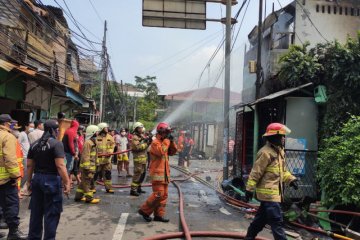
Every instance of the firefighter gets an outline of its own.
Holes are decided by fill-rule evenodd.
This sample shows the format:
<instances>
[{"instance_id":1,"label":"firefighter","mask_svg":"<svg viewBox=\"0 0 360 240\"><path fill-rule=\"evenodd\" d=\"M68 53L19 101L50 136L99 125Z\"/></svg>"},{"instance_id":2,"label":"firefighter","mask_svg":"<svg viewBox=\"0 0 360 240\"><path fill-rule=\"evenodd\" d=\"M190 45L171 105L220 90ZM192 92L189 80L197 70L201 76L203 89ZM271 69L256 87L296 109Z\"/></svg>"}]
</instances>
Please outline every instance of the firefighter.
<instances>
[{"instance_id":1,"label":"firefighter","mask_svg":"<svg viewBox=\"0 0 360 240\"><path fill-rule=\"evenodd\" d=\"M75 201L79 201L82 200L88 203L96 204L100 202L100 199L93 198L93 193L90 189L91 181L93 180L96 169L97 148L96 143L96 134L99 130L98 126L94 125L91 125L86 128L86 140L84 144L83 149L81 156L80 163L81 177L81 181L76 191L75 197Z\"/></svg>"},{"instance_id":2,"label":"firefighter","mask_svg":"<svg viewBox=\"0 0 360 240\"><path fill-rule=\"evenodd\" d=\"M133 136L131 142L131 149L133 154L134 168L134 172L131 185L130 196L138 196L142 193L146 193L141 188L141 183L144 181L146 173L147 153L147 148L149 144L149 138L145 138L143 131L144 127L142 123L136 122L133 126Z\"/></svg>"},{"instance_id":3,"label":"firefighter","mask_svg":"<svg viewBox=\"0 0 360 240\"><path fill-rule=\"evenodd\" d=\"M175 143L171 134L171 130L170 126L166 123L163 122L158 124L157 129L156 139L154 139L151 145L150 150L151 161L150 166L150 176L152 183L152 188L153 192L137 212L148 222L152 221L169 222L169 219L164 218L165 213L165 209L168 196L168 185L170 181L170 177L169 156L176 155L177 148ZM154 212L154 220L149 216Z\"/></svg>"},{"instance_id":4,"label":"firefighter","mask_svg":"<svg viewBox=\"0 0 360 240\"><path fill-rule=\"evenodd\" d=\"M18 228L19 224L19 198L18 194L17 181L20 176L20 169L17 161L16 152L16 138L11 134L10 125L17 122L12 119L10 115L6 114L1 114L0 117L0 206L4 215L5 221L9 228L7 239L28 239ZM0 238L5 236L0 233Z\"/></svg>"},{"instance_id":5,"label":"firefighter","mask_svg":"<svg viewBox=\"0 0 360 240\"><path fill-rule=\"evenodd\" d=\"M288 184L296 190L298 189L298 180L290 172L286 170L284 150L285 136L291 132L286 126L280 123L272 123L267 127L266 132L263 136L266 140L266 145L258 151L256 160L249 176L246 188L246 195L247 201L252 200L255 191L257 199L261 202L261 204L253 221L249 227L245 239L250 240L254 239L257 235L264 227L267 223L271 226L272 232L275 240L287 240L282 226L283 224L283 219L280 204L283 200L284 184Z\"/></svg>"},{"instance_id":6,"label":"firefighter","mask_svg":"<svg viewBox=\"0 0 360 240\"><path fill-rule=\"evenodd\" d=\"M186 131L180 131L180 134L178 138L178 144L177 144L179 156L178 161L178 166L179 166L183 167L184 165L184 158L182 153L184 146L184 140Z\"/></svg>"},{"instance_id":7,"label":"firefighter","mask_svg":"<svg viewBox=\"0 0 360 240\"><path fill-rule=\"evenodd\" d=\"M112 154L114 150L115 144L114 138L109 134L109 130L108 125L107 123L99 123L98 126L99 129L99 133L96 139L97 153L100 154ZM105 189L106 189L106 193L110 193L112 194L115 192L112 188L111 174L112 166L112 161L111 163L112 156L110 155L108 156L98 156L97 159L98 166L97 173L101 175L104 179Z\"/></svg>"}]
</instances>

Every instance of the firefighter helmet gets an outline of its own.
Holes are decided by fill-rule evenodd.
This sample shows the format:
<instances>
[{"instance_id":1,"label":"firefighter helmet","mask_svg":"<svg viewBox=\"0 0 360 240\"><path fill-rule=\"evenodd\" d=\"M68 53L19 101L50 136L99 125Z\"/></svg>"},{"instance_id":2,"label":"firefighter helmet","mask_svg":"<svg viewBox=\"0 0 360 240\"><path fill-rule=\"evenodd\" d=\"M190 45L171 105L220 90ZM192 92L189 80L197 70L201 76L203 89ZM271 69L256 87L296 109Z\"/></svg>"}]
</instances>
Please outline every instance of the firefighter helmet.
<instances>
[{"instance_id":1,"label":"firefighter helmet","mask_svg":"<svg viewBox=\"0 0 360 240\"><path fill-rule=\"evenodd\" d=\"M268 125L265 134L262 136L267 137L265 136L280 135L287 135L291 133L291 130L287 127L284 125L280 123L272 123Z\"/></svg>"},{"instance_id":2,"label":"firefighter helmet","mask_svg":"<svg viewBox=\"0 0 360 240\"><path fill-rule=\"evenodd\" d=\"M99 127L95 125L89 125L86 129L86 140L89 140L96 132L100 131Z\"/></svg>"},{"instance_id":3,"label":"firefighter helmet","mask_svg":"<svg viewBox=\"0 0 360 240\"><path fill-rule=\"evenodd\" d=\"M137 130L135 129L139 127L143 128L144 127L142 123L140 122L135 122L133 126L133 131Z\"/></svg>"},{"instance_id":4,"label":"firefighter helmet","mask_svg":"<svg viewBox=\"0 0 360 240\"><path fill-rule=\"evenodd\" d=\"M99 131L101 131L105 128L108 128L108 124L104 122L100 123L97 125L99 129Z\"/></svg>"},{"instance_id":5,"label":"firefighter helmet","mask_svg":"<svg viewBox=\"0 0 360 240\"><path fill-rule=\"evenodd\" d=\"M165 122L162 122L158 124L156 129L158 133L160 133L171 132L171 128L169 124Z\"/></svg>"}]
</instances>

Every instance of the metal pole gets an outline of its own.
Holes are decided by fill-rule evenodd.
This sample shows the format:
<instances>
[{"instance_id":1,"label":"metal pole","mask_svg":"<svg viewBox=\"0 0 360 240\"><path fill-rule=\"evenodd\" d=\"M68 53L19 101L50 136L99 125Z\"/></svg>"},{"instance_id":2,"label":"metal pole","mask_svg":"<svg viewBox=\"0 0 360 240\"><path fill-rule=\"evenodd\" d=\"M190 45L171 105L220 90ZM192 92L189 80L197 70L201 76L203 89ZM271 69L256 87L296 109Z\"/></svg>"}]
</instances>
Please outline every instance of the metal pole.
<instances>
[{"instance_id":1,"label":"metal pole","mask_svg":"<svg viewBox=\"0 0 360 240\"><path fill-rule=\"evenodd\" d=\"M103 105L104 95L104 83L106 80L107 65L106 60L106 37L107 25L107 21L105 21L104 26L104 35L102 45L102 77L100 81L100 103L99 110L100 114L99 118L101 123L103 119L103 113L104 109Z\"/></svg>"},{"instance_id":2,"label":"metal pole","mask_svg":"<svg viewBox=\"0 0 360 240\"><path fill-rule=\"evenodd\" d=\"M256 84L255 82L256 88L256 98L257 100L260 96L260 85L262 69L261 62L261 58L262 40L262 18L263 4L263 0L259 0L259 10L258 29L258 41L257 56L257 60L256 79Z\"/></svg>"},{"instance_id":3,"label":"metal pole","mask_svg":"<svg viewBox=\"0 0 360 240\"><path fill-rule=\"evenodd\" d=\"M229 113L230 91L230 65L231 43L231 12L232 2L231 0L227 0L226 11L226 27L225 50L225 67L224 102L224 137L223 141L224 147L224 151L223 174L223 179L226 180L228 179L228 161L229 143L228 145L229 139Z\"/></svg>"}]
</instances>

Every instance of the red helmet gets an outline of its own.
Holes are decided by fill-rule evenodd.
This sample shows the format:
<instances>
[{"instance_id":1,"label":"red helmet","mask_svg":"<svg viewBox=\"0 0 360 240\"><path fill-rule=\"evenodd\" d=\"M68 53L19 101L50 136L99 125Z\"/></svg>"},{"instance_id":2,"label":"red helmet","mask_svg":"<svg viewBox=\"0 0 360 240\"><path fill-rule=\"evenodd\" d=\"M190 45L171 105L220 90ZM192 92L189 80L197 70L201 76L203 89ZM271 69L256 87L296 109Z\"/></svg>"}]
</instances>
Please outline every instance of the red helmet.
<instances>
[{"instance_id":1,"label":"red helmet","mask_svg":"<svg viewBox=\"0 0 360 240\"><path fill-rule=\"evenodd\" d=\"M281 135L286 135L292 132L291 131L288 127L280 123L272 123L267 126L266 133L262 136L266 137L264 136Z\"/></svg>"},{"instance_id":2,"label":"red helmet","mask_svg":"<svg viewBox=\"0 0 360 240\"><path fill-rule=\"evenodd\" d=\"M170 132L171 130L170 125L168 123L162 122L158 124L156 129L158 133Z\"/></svg>"}]
</instances>

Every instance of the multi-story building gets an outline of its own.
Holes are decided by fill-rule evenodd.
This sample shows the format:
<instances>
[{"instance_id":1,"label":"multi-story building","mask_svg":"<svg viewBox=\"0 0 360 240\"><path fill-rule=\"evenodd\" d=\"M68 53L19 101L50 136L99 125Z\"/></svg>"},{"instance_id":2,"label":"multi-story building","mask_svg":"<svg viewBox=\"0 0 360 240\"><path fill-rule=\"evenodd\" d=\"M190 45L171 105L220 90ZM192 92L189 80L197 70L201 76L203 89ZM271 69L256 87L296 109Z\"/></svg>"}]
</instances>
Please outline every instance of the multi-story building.
<instances>
[{"instance_id":1,"label":"multi-story building","mask_svg":"<svg viewBox=\"0 0 360 240\"><path fill-rule=\"evenodd\" d=\"M89 101L79 93L80 83L78 68L79 55L76 46L72 42L69 28L61 9L55 7L38 5L33 0L18 0L12 1L0 0L0 66L1 78L0 89L1 113L9 113L22 122L35 119L55 117L58 111L66 112L68 117L72 117L79 111L89 108Z\"/></svg>"},{"instance_id":2,"label":"multi-story building","mask_svg":"<svg viewBox=\"0 0 360 240\"><path fill-rule=\"evenodd\" d=\"M316 155L318 149L317 126L318 107L314 99L314 91L317 87L310 83L290 89L278 89L278 72L280 68L279 57L287 52L290 45L295 44L299 45L308 42L311 48L317 44L335 40L345 44L347 37L356 37L360 27L360 2L353 0L332 1L328 0L297 0L268 15L263 22L261 54L262 77L260 83L260 97L255 100L256 86L256 74L247 70L256 62L258 47L258 29L256 25L248 35L249 43L244 58L243 89L241 103L234 107L237 109L236 126L236 153L239 171L246 174L250 169L258 149L263 143L261 136L270 122L283 122L292 129L292 133L288 136L286 144L289 168L303 180L304 184L303 191L314 198L316 194L314 174Z\"/></svg>"}]
</instances>

